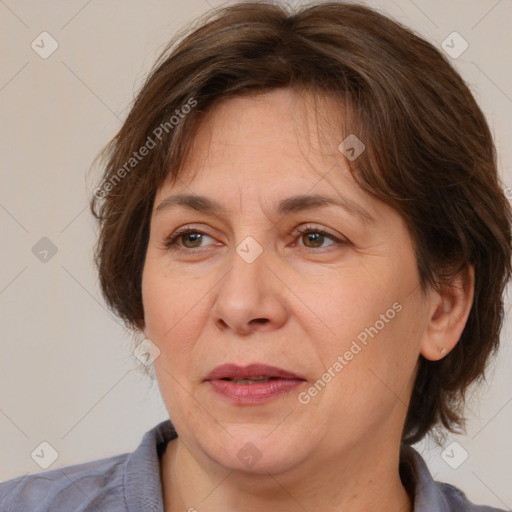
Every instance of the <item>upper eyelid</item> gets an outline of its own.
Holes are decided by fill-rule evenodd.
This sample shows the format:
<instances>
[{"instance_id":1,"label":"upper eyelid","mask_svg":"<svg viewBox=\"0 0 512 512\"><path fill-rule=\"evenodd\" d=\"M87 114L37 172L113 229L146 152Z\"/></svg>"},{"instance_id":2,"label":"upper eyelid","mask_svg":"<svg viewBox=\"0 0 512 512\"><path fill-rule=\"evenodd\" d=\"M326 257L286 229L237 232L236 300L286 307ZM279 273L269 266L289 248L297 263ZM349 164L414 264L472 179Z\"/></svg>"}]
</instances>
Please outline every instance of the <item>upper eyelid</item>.
<instances>
[{"instance_id":1,"label":"upper eyelid","mask_svg":"<svg viewBox=\"0 0 512 512\"><path fill-rule=\"evenodd\" d=\"M310 230L313 231L315 230L334 237L340 237L344 238L343 235L337 235L336 233L332 233L329 229L324 227L315 225L311 223L302 223L294 228L291 233L293 233ZM205 232L205 228L200 227L196 227L193 223L189 225L185 225L172 231L166 238L169 238L175 235L183 234L189 232L197 232L211 237L215 236Z\"/></svg>"}]
</instances>

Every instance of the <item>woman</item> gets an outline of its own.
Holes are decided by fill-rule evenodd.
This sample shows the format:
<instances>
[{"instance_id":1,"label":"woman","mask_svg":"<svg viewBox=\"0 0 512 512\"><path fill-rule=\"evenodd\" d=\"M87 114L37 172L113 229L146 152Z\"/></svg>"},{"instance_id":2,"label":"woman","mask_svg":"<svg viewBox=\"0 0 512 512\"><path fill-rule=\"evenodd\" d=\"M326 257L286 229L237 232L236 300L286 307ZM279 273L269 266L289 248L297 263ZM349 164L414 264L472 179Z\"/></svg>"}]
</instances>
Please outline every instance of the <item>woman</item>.
<instances>
[{"instance_id":1,"label":"woman","mask_svg":"<svg viewBox=\"0 0 512 512\"><path fill-rule=\"evenodd\" d=\"M263 3L241 3L216 11L195 30L163 53L139 94L123 127L105 151L105 175L90 204L101 229L96 253L101 285L109 306L136 332L145 336L169 419L148 432L136 452L15 479L0 485L0 510L219 511L479 511L499 509L473 505L458 488L434 481L419 453L410 447L438 427L454 433L464 425L462 404L469 385L481 378L491 355L497 350L503 314L502 292L510 276L511 210L498 181L494 144L485 118L462 79L437 49L399 24L366 7L342 3L313 4L290 14L285 8Z\"/></svg>"}]
</instances>

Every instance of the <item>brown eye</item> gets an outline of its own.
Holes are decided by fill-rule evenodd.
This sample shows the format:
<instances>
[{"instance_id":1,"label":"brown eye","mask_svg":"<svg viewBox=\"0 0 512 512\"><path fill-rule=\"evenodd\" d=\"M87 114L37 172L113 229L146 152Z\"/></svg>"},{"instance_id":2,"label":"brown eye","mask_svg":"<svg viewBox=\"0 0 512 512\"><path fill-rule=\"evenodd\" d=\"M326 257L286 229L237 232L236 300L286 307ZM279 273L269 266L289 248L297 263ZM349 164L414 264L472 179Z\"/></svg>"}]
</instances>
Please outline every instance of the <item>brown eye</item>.
<instances>
[{"instance_id":1,"label":"brown eye","mask_svg":"<svg viewBox=\"0 0 512 512\"><path fill-rule=\"evenodd\" d=\"M323 230L310 225L298 227L293 236L297 237L303 242L299 245L309 249L321 249L326 248L332 245L347 245L348 242L333 235ZM333 242L328 245L323 245L327 239ZM314 251L318 253L322 251Z\"/></svg>"},{"instance_id":2,"label":"brown eye","mask_svg":"<svg viewBox=\"0 0 512 512\"><path fill-rule=\"evenodd\" d=\"M196 249L204 247L200 245L204 237L211 237L195 229L189 228L185 228L174 233L169 237L165 243L166 248L170 250L179 250Z\"/></svg>"},{"instance_id":3,"label":"brown eye","mask_svg":"<svg viewBox=\"0 0 512 512\"><path fill-rule=\"evenodd\" d=\"M325 237L325 235L319 232L317 232L309 231L311 232L303 233L301 238L302 238L306 247L315 248L321 247ZM310 243L313 245L308 245Z\"/></svg>"},{"instance_id":4,"label":"brown eye","mask_svg":"<svg viewBox=\"0 0 512 512\"><path fill-rule=\"evenodd\" d=\"M180 236L180 237L183 241L184 245L189 248L195 248L198 241L200 242L203 235L200 233L195 232L191 232ZM191 246L187 245L187 242L190 242L192 244Z\"/></svg>"}]
</instances>

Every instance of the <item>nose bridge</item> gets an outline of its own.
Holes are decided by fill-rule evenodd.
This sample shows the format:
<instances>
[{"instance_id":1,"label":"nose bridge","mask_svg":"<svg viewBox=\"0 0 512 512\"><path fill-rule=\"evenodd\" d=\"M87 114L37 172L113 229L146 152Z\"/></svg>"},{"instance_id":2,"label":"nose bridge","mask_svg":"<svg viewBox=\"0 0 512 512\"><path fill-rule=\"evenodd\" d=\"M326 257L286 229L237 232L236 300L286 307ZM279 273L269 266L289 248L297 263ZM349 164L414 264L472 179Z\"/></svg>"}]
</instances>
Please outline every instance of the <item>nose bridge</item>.
<instances>
[{"instance_id":1,"label":"nose bridge","mask_svg":"<svg viewBox=\"0 0 512 512\"><path fill-rule=\"evenodd\" d=\"M269 258L268 252L264 250L262 245L253 236L248 236L241 241L235 248L231 262L231 268L223 283L222 287L227 299L232 302L233 307L238 303L240 308L247 309L250 305L255 306L261 298L265 291L269 292L266 273L268 272L267 265Z\"/></svg>"},{"instance_id":2,"label":"nose bridge","mask_svg":"<svg viewBox=\"0 0 512 512\"><path fill-rule=\"evenodd\" d=\"M267 328L272 325L279 325L284 321L286 310L281 290L281 284L269 267L272 263L272 254L266 250L262 246L255 238L248 236L241 241L236 247L231 262L231 267L219 285L219 289L213 309L216 323L224 328L230 328L239 332L247 332L256 327L261 328Z\"/></svg>"}]
</instances>

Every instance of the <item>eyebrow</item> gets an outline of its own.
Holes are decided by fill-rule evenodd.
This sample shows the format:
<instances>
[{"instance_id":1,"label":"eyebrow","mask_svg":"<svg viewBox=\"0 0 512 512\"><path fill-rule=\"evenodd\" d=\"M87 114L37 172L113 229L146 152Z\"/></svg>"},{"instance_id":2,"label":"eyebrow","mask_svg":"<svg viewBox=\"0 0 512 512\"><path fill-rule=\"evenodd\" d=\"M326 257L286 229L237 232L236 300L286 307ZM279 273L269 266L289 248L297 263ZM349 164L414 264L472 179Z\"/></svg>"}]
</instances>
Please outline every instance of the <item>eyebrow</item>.
<instances>
[{"instance_id":1,"label":"eyebrow","mask_svg":"<svg viewBox=\"0 0 512 512\"><path fill-rule=\"evenodd\" d=\"M308 194L306 195L294 195L280 201L275 209L275 213L282 216L293 213L330 206L337 206L342 208L352 215L360 217L365 223L375 223L376 219L366 210L359 205L347 198L342 196L328 196L317 194ZM170 195L163 200L155 210L155 215L167 209L178 206L191 210L212 214L218 216L225 215L226 211L222 204L210 198L203 196L187 194Z\"/></svg>"}]
</instances>

